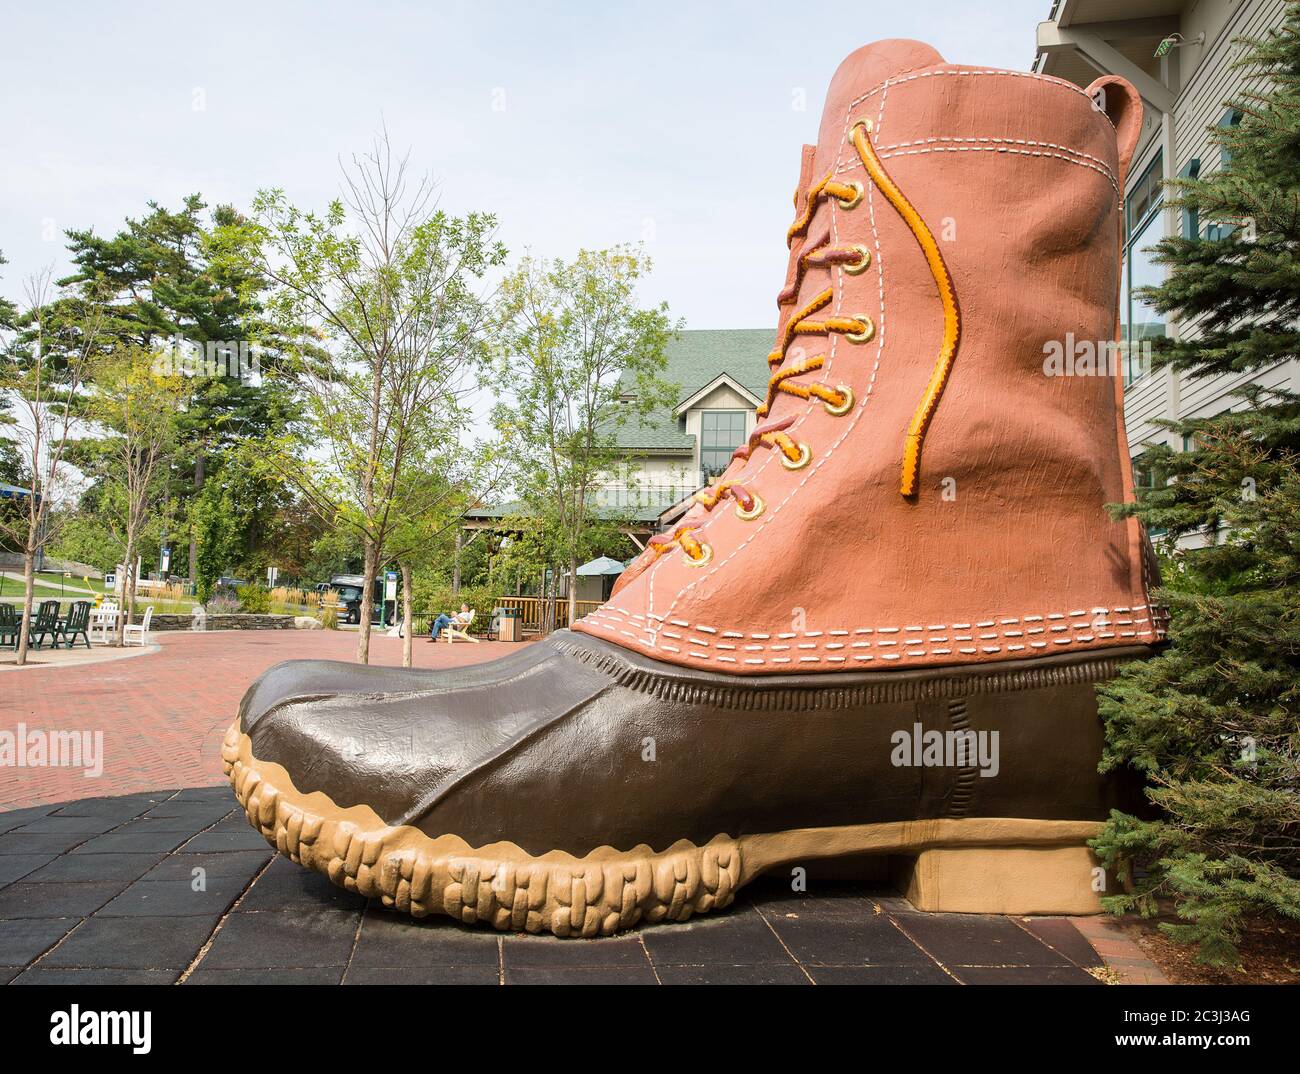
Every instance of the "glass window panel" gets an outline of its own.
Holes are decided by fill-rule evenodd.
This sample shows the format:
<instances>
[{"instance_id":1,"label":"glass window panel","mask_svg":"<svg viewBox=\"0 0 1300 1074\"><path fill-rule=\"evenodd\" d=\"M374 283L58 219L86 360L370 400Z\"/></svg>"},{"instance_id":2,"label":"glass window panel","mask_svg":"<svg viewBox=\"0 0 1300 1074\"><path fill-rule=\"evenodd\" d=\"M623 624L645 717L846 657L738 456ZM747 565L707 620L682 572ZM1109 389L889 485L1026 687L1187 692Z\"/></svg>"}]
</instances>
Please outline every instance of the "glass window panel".
<instances>
[{"instance_id":1,"label":"glass window panel","mask_svg":"<svg viewBox=\"0 0 1300 1074\"><path fill-rule=\"evenodd\" d=\"M745 439L746 415L744 411L706 411L701 414L701 467L707 477L713 477L721 473L729 463L732 453Z\"/></svg>"},{"instance_id":2,"label":"glass window panel","mask_svg":"<svg viewBox=\"0 0 1300 1074\"><path fill-rule=\"evenodd\" d=\"M1153 261L1147 248L1153 246L1163 236L1162 217L1157 213L1149 218L1141 230L1130 239L1126 260L1125 285L1125 321L1123 338L1125 347L1125 381L1130 383L1149 372L1151 341L1166 334L1166 326L1161 315L1141 300L1137 293L1141 287L1159 285L1163 279L1163 269Z\"/></svg>"}]
</instances>

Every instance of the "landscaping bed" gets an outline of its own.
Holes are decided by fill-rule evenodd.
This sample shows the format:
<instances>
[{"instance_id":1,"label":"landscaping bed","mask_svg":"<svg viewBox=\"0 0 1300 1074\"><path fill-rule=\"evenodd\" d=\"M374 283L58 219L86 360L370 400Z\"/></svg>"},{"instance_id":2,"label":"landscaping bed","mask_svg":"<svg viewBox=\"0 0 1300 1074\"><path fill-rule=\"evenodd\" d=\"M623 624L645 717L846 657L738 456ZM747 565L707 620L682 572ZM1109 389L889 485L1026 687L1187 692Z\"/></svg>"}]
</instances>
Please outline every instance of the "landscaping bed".
<instances>
[{"instance_id":1,"label":"landscaping bed","mask_svg":"<svg viewBox=\"0 0 1300 1074\"><path fill-rule=\"evenodd\" d=\"M283 614L239 613L225 613L207 615L204 629L209 631L218 630L295 630L295 616ZM151 630L161 631L192 630L195 617L191 614L167 614L154 614L151 620ZM142 613L138 612L133 619L138 623L142 621Z\"/></svg>"}]
</instances>

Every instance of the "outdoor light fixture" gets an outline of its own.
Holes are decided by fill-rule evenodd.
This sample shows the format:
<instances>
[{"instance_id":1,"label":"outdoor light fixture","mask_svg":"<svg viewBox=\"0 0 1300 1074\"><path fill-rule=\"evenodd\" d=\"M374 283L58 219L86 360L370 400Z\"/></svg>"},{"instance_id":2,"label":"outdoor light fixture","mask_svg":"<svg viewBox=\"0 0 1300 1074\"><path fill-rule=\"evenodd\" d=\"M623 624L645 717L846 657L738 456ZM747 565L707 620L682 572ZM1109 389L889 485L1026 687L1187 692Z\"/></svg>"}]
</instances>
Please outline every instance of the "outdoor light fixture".
<instances>
[{"instance_id":1,"label":"outdoor light fixture","mask_svg":"<svg viewBox=\"0 0 1300 1074\"><path fill-rule=\"evenodd\" d=\"M1167 36L1160 41L1154 54L1155 59L1163 57L1172 49L1186 46L1203 44L1206 36L1202 31L1196 38L1190 41L1184 40L1180 33L1174 33Z\"/></svg>"}]
</instances>

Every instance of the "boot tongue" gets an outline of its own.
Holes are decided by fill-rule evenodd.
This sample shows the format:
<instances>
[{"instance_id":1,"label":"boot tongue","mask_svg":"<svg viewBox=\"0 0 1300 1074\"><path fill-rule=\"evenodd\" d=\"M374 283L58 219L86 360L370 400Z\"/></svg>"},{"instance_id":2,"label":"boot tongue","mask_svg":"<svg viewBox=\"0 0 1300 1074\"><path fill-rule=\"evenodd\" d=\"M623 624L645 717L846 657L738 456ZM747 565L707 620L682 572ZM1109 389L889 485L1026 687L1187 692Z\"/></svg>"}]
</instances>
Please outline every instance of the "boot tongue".
<instances>
[{"instance_id":1,"label":"boot tongue","mask_svg":"<svg viewBox=\"0 0 1300 1074\"><path fill-rule=\"evenodd\" d=\"M844 138L847 125L851 118L847 114L851 103L887 80L909 72L944 64L944 59L934 48L921 42L903 39L888 39L863 46L852 53L841 63L831 81L828 91L819 133L816 173L819 178L829 170Z\"/></svg>"}]
</instances>

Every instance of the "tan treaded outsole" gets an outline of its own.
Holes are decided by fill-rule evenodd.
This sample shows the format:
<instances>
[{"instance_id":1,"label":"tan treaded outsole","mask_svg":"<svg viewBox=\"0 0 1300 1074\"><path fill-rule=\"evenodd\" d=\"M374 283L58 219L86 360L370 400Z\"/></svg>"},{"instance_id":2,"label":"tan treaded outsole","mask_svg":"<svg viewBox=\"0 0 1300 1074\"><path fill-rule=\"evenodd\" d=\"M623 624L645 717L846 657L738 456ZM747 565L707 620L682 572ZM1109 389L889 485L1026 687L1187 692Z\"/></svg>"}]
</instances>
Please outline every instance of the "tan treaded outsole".
<instances>
[{"instance_id":1,"label":"tan treaded outsole","mask_svg":"<svg viewBox=\"0 0 1300 1074\"><path fill-rule=\"evenodd\" d=\"M684 839L659 852L643 844L625 851L606 846L579 857L557 850L536 856L507 841L475 848L456 835L430 836L412 826L390 826L367 805L339 807L323 792L300 793L282 765L256 759L237 719L226 734L222 750L225 771L251 824L281 853L347 889L417 917L443 913L468 924L487 922L497 929L582 937L609 936L643 922L683 921L695 914L728 907L740 887L768 869L784 864L872 852L902 854L940 847L1080 847L1100 829L1099 822L980 818L942 819L794 830L737 837L720 834L701 847Z\"/></svg>"}]
</instances>

